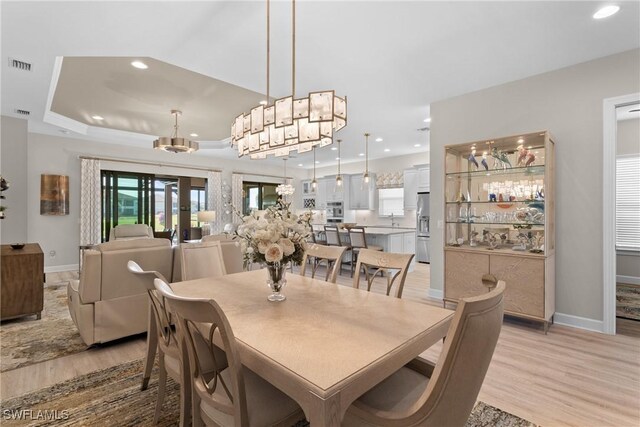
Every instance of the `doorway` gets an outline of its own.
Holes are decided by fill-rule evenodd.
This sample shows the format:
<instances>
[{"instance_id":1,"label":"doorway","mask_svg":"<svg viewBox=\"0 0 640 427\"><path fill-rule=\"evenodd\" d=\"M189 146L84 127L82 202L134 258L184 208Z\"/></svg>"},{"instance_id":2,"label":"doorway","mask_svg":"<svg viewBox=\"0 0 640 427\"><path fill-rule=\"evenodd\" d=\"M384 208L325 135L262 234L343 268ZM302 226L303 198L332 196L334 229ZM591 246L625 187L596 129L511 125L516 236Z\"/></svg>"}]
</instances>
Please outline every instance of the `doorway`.
<instances>
[{"instance_id":1,"label":"doorway","mask_svg":"<svg viewBox=\"0 0 640 427\"><path fill-rule=\"evenodd\" d=\"M618 127L618 113L626 110L633 110L632 105L640 104L640 93L636 93L618 97L605 99L603 103L603 235L603 332L609 334L616 334L617 308L616 295L617 271L616 212L616 164L617 158L616 154Z\"/></svg>"}]
</instances>

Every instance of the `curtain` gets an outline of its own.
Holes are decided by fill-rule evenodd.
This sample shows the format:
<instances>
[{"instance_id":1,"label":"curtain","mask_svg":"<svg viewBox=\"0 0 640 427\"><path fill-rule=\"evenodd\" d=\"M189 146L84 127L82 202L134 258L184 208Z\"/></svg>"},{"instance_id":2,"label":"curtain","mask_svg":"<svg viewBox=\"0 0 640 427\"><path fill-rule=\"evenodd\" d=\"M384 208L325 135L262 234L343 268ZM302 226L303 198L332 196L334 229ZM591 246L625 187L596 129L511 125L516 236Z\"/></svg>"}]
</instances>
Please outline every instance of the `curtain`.
<instances>
[{"instance_id":1,"label":"curtain","mask_svg":"<svg viewBox=\"0 0 640 427\"><path fill-rule=\"evenodd\" d=\"M242 212L243 204L243 175L234 173L232 176L232 205L234 209L234 213L232 216L232 222L237 223L241 222L242 219L238 217L235 213L235 211Z\"/></svg>"},{"instance_id":2,"label":"curtain","mask_svg":"<svg viewBox=\"0 0 640 427\"><path fill-rule=\"evenodd\" d=\"M207 175L207 210L211 210L216 212L216 220L211 225L211 234L218 234L222 232L223 217L222 200L222 195L221 172L209 171Z\"/></svg>"},{"instance_id":3,"label":"curtain","mask_svg":"<svg viewBox=\"0 0 640 427\"><path fill-rule=\"evenodd\" d=\"M97 244L101 242L101 186L100 161L92 159L81 159L81 183L80 206L80 244L83 245Z\"/></svg>"}]
</instances>

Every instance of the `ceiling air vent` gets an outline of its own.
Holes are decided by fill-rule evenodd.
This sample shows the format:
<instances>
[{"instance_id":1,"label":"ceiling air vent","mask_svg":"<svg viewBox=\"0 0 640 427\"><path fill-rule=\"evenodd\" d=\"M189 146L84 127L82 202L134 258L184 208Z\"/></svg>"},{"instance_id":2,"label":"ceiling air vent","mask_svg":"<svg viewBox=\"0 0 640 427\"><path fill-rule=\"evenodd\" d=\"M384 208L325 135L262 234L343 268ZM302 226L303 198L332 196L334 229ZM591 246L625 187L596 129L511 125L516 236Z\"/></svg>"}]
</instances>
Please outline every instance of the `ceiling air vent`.
<instances>
[{"instance_id":1,"label":"ceiling air vent","mask_svg":"<svg viewBox=\"0 0 640 427\"><path fill-rule=\"evenodd\" d=\"M423 128L418 128L417 131L421 132L428 131L431 129L428 127L421 127Z\"/></svg>"},{"instance_id":2,"label":"ceiling air vent","mask_svg":"<svg viewBox=\"0 0 640 427\"><path fill-rule=\"evenodd\" d=\"M14 68L25 71L31 71L32 65L33 64L24 61L16 60L18 59L9 58L9 67Z\"/></svg>"},{"instance_id":3,"label":"ceiling air vent","mask_svg":"<svg viewBox=\"0 0 640 427\"><path fill-rule=\"evenodd\" d=\"M15 112L20 115L27 116L31 115L30 114L30 111L27 110L17 109L16 108Z\"/></svg>"}]
</instances>

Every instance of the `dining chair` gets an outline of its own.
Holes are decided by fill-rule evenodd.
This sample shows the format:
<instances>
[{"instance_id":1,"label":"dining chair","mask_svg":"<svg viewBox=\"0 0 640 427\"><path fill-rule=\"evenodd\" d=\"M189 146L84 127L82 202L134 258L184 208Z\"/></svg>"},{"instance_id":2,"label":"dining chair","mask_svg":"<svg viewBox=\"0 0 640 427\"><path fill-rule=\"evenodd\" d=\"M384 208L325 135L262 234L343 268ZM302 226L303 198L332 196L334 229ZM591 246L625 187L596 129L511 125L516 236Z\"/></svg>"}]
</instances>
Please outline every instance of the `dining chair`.
<instances>
[{"instance_id":1,"label":"dining chair","mask_svg":"<svg viewBox=\"0 0 640 427\"><path fill-rule=\"evenodd\" d=\"M390 295L390 292L395 280L399 278L399 282L396 297L401 298L402 296L404 284L410 263L415 255L411 254L392 253L376 251L369 249L360 249L356 267L356 273L354 277L353 288L360 288L360 274L363 269L367 282L367 291L370 291L375 278L379 273L387 278L386 295ZM370 269L375 269L372 275ZM395 273L388 270L397 270Z\"/></svg>"},{"instance_id":2,"label":"dining chair","mask_svg":"<svg viewBox=\"0 0 640 427\"><path fill-rule=\"evenodd\" d=\"M336 283L337 275L340 270L343 256L346 249L345 247L329 246L316 244L312 244L307 247L304 254L301 265L300 275L305 277L307 262L307 260L312 260L311 267L311 277L314 278L318 267L324 262L326 262L326 274L325 281Z\"/></svg>"},{"instance_id":3,"label":"dining chair","mask_svg":"<svg viewBox=\"0 0 640 427\"><path fill-rule=\"evenodd\" d=\"M219 277L226 274L226 270L220 242L215 240L214 242L194 243L183 243L180 248L182 280L192 280L207 277Z\"/></svg>"},{"instance_id":4,"label":"dining chair","mask_svg":"<svg viewBox=\"0 0 640 427\"><path fill-rule=\"evenodd\" d=\"M191 388L189 384L188 366L183 368L179 354L180 350L177 343L177 339L173 331L169 314L166 309L163 298L159 298L154 285L154 279L167 280L157 271L145 271L134 261L130 260L127 264L128 271L142 278L148 294L150 311L147 341L147 351L144 366L144 371L141 390L147 389L154 362L156 351L158 352L159 368L159 376L158 393L154 416L154 425L158 422L164 399L166 388L167 374L180 385L180 402L181 412L180 425L185 427L188 423L191 407ZM155 337L156 344L150 344Z\"/></svg>"},{"instance_id":5,"label":"dining chair","mask_svg":"<svg viewBox=\"0 0 640 427\"><path fill-rule=\"evenodd\" d=\"M353 277L354 270L354 266L358 256L360 249L368 249L376 251L381 251L384 249L380 246L376 245L368 245L366 241L366 235L364 227L351 227L348 231L350 241L350 245L352 249L351 256L351 277Z\"/></svg>"},{"instance_id":6,"label":"dining chair","mask_svg":"<svg viewBox=\"0 0 640 427\"><path fill-rule=\"evenodd\" d=\"M181 343L186 348L189 360L192 395L192 421L194 426L210 425L221 426L290 426L303 419L304 414L296 402L247 368L242 365L235 337L225 314L214 300L178 297L164 281L157 279L153 282L157 290L165 298L170 309L178 317L178 329L182 337ZM226 352L226 360L223 366L219 364L213 340ZM202 364L203 359L212 360L211 366ZM207 346L197 345L205 341Z\"/></svg>"},{"instance_id":7,"label":"dining chair","mask_svg":"<svg viewBox=\"0 0 640 427\"><path fill-rule=\"evenodd\" d=\"M232 238L230 234L224 233L219 233L221 234L217 234L207 235L202 237L202 242L221 241L228 241L232 240Z\"/></svg>"},{"instance_id":8,"label":"dining chair","mask_svg":"<svg viewBox=\"0 0 640 427\"><path fill-rule=\"evenodd\" d=\"M342 242L341 239L338 227L331 225L325 225L324 227L326 239L326 246L338 246L345 247L347 252L351 250L351 246Z\"/></svg>"},{"instance_id":9,"label":"dining chair","mask_svg":"<svg viewBox=\"0 0 640 427\"><path fill-rule=\"evenodd\" d=\"M436 365L422 358L415 359L356 400L347 410L342 426L382 426L387 427L412 426L464 426L473 408L487 371L499 336L503 320L503 297L505 282L500 280L494 290L481 296L463 299L459 302L440 357Z\"/></svg>"}]
</instances>

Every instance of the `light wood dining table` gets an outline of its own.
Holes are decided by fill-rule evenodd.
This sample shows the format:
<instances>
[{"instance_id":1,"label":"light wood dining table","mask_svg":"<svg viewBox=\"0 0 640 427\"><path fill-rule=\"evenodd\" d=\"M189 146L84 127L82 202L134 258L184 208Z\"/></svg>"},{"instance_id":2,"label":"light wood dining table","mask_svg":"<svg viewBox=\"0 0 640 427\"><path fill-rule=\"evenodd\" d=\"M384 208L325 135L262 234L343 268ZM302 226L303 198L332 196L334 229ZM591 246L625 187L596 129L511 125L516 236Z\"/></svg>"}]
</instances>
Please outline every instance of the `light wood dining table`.
<instances>
[{"instance_id":1,"label":"light wood dining table","mask_svg":"<svg viewBox=\"0 0 640 427\"><path fill-rule=\"evenodd\" d=\"M299 403L312 427L339 426L346 411L353 401L445 336L454 312L447 309L364 291L293 274L287 274L287 284L283 291L287 298L284 302L270 302L266 298L270 291L266 283L267 273L264 269L216 277L173 283L171 287L176 294L187 297L215 299L225 313L234 332L243 364Z\"/></svg>"}]
</instances>

